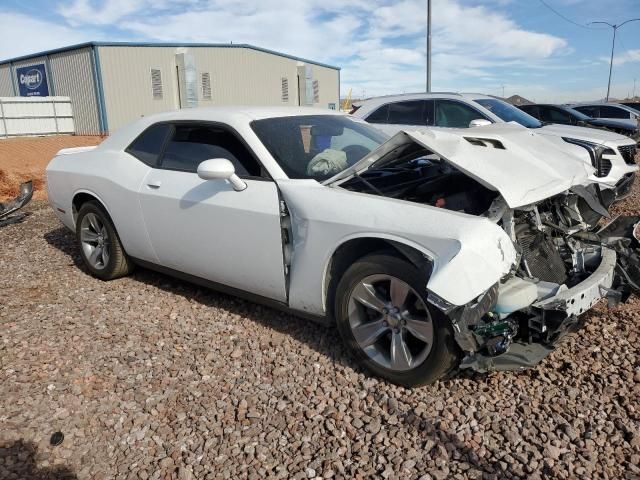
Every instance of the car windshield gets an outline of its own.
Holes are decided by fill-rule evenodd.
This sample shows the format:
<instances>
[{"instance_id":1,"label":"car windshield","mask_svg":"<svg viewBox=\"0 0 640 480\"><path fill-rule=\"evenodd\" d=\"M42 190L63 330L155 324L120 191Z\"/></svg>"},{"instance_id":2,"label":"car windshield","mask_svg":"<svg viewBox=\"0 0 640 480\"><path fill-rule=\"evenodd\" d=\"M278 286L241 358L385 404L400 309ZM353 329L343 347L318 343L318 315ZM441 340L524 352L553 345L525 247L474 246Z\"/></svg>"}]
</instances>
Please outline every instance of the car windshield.
<instances>
[{"instance_id":1,"label":"car windshield","mask_svg":"<svg viewBox=\"0 0 640 480\"><path fill-rule=\"evenodd\" d=\"M350 167L387 140L386 135L365 123L340 115L305 115L263 119L252 122L251 127L270 153L290 178L325 180Z\"/></svg>"},{"instance_id":2,"label":"car windshield","mask_svg":"<svg viewBox=\"0 0 640 480\"><path fill-rule=\"evenodd\" d=\"M516 122L525 127L530 128L538 128L542 127L542 123L535 118L514 106L501 100L495 99L488 99L482 98L480 99L475 99L474 101L490 111L501 119L506 122Z\"/></svg>"},{"instance_id":3,"label":"car windshield","mask_svg":"<svg viewBox=\"0 0 640 480\"><path fill-rule=\"evenodd\" d=\"M562 107L562 109L569 113L573 116L578 120L583 121L591 120L591 117L590 117L579 111L569 107Z\"/></svg>"},{"instance_id":4,"label":"car windshield","mask_svg":"<svg viewBox=\"0 0 640 480\"><path fill-rule=\"evenodd\" d=\"M637 115L640 115L640 108L634 107L629 106L625 105L626 109Z\"/></svg>"}]
</instances>

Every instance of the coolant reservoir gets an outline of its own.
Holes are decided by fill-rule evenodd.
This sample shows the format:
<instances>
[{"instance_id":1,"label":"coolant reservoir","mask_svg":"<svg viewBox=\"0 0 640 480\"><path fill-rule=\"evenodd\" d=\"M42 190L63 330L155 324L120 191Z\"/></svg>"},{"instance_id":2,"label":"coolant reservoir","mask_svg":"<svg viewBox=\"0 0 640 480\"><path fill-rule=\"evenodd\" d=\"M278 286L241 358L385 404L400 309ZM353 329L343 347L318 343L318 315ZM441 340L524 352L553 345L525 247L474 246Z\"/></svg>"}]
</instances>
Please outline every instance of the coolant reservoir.
<instances>
[{"instance_id":1,"label":"coolant reservoir","mask_svg":"<svg viewBox=\"0 0 640 480\"><path fill-rule=\"evenodd\" d=\"M530 305L538 299L538 291L535 283L517 277L513 277L504 283L499 285L497 303L494 311L503 318L514 312L524 308Z\"/></svg>"}]
</instances>

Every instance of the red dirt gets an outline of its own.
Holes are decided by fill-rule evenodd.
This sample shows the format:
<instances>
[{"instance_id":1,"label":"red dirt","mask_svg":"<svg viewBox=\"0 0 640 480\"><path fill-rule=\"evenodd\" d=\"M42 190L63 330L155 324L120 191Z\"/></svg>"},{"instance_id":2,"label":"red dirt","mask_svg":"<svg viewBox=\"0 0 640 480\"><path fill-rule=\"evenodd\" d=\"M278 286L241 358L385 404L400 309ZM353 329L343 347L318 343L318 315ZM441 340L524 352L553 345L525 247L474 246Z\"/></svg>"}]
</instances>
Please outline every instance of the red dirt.
<instances>
[{"instance_id":1,"label":"red dirt","mask_svg":"<svg viewBox=\"0 0 640 480\"><path fill-rule=\"evenodd\" d=\"M98 136L48 136L46 137L27 137L0 139L0 201L11 199L17 195L20 183L32 179L34 186L34 199L46 199L45 176L45 170L46 166L59 150L64 148L97 145L105 138Z\"/></svg>"}]
</instances>

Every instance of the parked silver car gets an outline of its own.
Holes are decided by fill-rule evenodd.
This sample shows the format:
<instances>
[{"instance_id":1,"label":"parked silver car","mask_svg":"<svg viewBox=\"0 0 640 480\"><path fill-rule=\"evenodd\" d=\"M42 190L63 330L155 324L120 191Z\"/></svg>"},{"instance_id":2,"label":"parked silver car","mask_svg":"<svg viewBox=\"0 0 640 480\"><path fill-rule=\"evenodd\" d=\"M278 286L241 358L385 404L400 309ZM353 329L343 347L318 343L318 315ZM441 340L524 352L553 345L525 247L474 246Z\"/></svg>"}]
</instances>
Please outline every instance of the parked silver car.
<instances>
[{"instance_id":1,"label":"parked silver car","mask_svg":"<svg viewBox=\"0 0 640 480\"><path fill-rule=\"evenodd\" d=\"M603 190L607 192L607 204L625 197L629 192L638 168L635 162L636 143L630 138L607 131L570 125L546 124L501 99L481 94L467 93L419 93L379 97L366 100L357 104L351 114L372 124L389 134L408 129L466 128L494 123L514 122L530 129L554 142L557 147L577 155L581 155L585 162L596 168L596 173L602 180ZM596 155L596 150L601 150L601 156Z\"/></svg>"}]
</instances>

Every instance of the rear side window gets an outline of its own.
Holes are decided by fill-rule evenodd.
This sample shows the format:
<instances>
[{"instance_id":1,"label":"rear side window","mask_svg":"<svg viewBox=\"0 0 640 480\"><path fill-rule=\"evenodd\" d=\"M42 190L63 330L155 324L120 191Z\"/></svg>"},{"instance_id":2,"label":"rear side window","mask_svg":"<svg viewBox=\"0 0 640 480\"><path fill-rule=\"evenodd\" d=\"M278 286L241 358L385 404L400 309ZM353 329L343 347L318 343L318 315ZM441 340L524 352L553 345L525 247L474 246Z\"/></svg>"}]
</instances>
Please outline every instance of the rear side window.
<instances>
[{"instance_id":1,"label":"rear side window","mask_svg":"<svg viewBox=\"0 0 640 480\"><path fill-rule=\"evenodd\" d=\"M128 147L126 151L144 163L153 167L157 166L158 159L168 136L172 128L170 124L157 124L150 127L146 130Z\"/></svg>"},{"instance_id":2,"label":"rear side window","mask_svg":"<svg viewBox=\"0 0 640 480\"><path fill-rule=\"evenodd\" d=\"M526 113L540 120L541 116L540 111L544 111L544 109L545 108L532 105L525 105L527 106L522 106L518 107Z\"/></svg>"},{"instance_id":3,"label":"rear side window","mask_svg":"<svg viewBox=\"0 0 640 480\"><path fill-rule=\"evenodd\" d=\"M595 106L577 106L572 108L592 118L601 118L599 110L599 107Z\"/></svg>"},{"instance_id":4,"label":"rear side window","mask_svg":"<svg viewBox=\"0 0 640 480\"><path fill-rule=\"evenodd\" d=\"M571 118L570 114L559 109L552 108L548 108L543 110L542 120L553 123L566 124L571 124Z\"/></svg>"},{"instance_id":5,"label":"rear side window","mask_svg":"<svg viewBox=\"0 0 640 480\"><path fill-rule=\"evenodd\" d=\"M381 107L376 110L365 119L369 123L377 123L386 124L388 119L389 104L388 104Z\"/></svg>"},{"instance_id":6,"label":"rear side window","mask_svg":"<svg viewBox=\"0 0 640 480\"><path fill-rule=\"evenodd\" d=\"M629 119L631 116L629 112L623 109L611 106L600 106L600 114L601 118Z\"/></svg>"},{"instance_id":7,"label":"rear side window","mask_svg":"<svg viewBox=\"0 0 640 480\"><path fill-rule=\"evenodd\" d=\"M425 125L424 116L424 102L420 100L416 101L406 101L389 104L388 124L421 125Z\"/></svg>"},{"instance_id":8,"label":"rear side window","mask_svg":"<svg viewBox=\"0 0 640 480\"><path fill-rule=\"evenodd\" d=\"M190 172L196 172L199 164L206 160L218 158L228 159L234 166L237 176L253 176L257 177L261 175L261 168L257 161L250 152L234 134L222 128L208 125L192 124L183 125L179 124L175 126L173 135L167 146L161 159L160 168Z\"/></svg>"}]
</instances>

